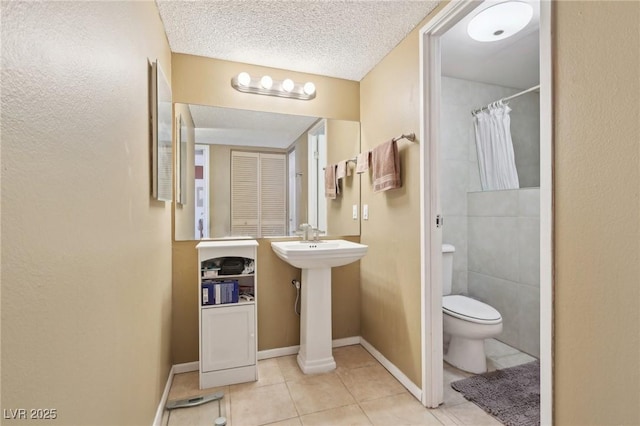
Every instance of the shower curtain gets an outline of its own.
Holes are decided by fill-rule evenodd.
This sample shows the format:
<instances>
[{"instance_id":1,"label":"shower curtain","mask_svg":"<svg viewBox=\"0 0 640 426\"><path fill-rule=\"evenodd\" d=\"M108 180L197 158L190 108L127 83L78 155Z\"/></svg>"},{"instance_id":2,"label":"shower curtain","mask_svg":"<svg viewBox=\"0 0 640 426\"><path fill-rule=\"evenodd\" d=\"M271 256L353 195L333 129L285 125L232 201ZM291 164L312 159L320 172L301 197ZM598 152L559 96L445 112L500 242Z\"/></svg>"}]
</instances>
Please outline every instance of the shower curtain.
<instances>
[{"instance_id":1,"label":"shower curtain","mask_svg":"<svg viewBox=\"0 0 640 426\"><path fill-rule=\"evenodd\" d=\"M519 184L510 129L510 108L501 101L489 105L488 110L474 113L474 122L480 177L483 190L490 190L513 189L519 188Z\"/></svg>"}]
</instances>

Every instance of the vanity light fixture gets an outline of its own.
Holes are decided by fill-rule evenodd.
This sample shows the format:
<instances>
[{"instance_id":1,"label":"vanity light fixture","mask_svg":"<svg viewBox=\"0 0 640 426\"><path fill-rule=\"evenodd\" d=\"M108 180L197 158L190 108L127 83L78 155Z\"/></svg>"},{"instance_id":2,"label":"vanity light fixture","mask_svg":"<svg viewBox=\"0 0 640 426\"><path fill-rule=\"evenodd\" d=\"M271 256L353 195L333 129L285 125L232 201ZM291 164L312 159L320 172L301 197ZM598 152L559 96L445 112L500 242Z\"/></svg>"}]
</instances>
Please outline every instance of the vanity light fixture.
<instances>
[{"instance_id":1,"label":"vanity light fixture","mask_svg":"<svg viewBox=\"0 0 640 426\"><path fill-rule=\"evenodd\" d=\"M510 37L525 28L531 20L533 16L533 9L530 4L520 1L507 1L484 9L471 19L467 27L467 33L473 39L482 42L488 42L500 40Z\"/></svg>"},{"instance_id":2,"label":"vanity light fixture","mask_svg":"<svg viewBox=\"0 0 640 426\"><path fill-rule=\"evenodd\" d=\"M291 98L303 100L307 100L314 99L316 95L316 91L315 84L311 82L301 83L297 83L290 79L280 80L276 80L267 75L257 78L245 72L241 72L236 76L231 79L231 83L232 87L241 92L266 95Z\"/></svg>"}]
</instances>

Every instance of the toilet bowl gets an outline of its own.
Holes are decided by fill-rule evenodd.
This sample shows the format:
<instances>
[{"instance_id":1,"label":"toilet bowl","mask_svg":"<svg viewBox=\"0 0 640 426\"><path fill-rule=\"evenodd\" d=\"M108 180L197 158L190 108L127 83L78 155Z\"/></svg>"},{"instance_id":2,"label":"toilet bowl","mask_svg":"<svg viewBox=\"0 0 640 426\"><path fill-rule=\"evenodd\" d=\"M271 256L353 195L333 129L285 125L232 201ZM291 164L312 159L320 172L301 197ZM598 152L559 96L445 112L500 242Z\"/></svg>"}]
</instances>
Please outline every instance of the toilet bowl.
<instances>
[{"instance_id":1,"label":"toilet bowl","mask_svg":"<svg viewBox=\"0 0 640 426\"><path fill-rule=\"evenodd\" d=\"M452 282L453 256L456 248L449 244L443 244L443 328L444 340L449 344L444 356L444 360L455 367L465 371L477 374L483 373L487 370L484 346L484 339L495 337L502 332L502 317L496 309L487 304L463 295L450 295Z\"/></svg>"}]
</instances>

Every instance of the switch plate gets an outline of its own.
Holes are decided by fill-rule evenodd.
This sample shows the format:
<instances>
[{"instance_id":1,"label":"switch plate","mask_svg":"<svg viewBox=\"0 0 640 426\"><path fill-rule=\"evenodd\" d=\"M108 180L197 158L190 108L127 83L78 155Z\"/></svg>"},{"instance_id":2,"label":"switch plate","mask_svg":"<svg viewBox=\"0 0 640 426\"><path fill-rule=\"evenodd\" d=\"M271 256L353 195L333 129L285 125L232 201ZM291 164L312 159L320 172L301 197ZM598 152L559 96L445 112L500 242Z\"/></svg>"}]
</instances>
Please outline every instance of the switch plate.
<instances>
[{"instance_id":1,"label":"switch plate","mask_svg":"<svg viewBox=\"0 0 640 426\"><path fill-rule=\"evenodd\" d=\"M356 204L355 203L352 207L352 216L353 220L357 220L358 216L358 205Z\"/></svg>"},{"instance_id":2,"label":"switch plate","mask_svg":"<svg viewBox=\"0 0 640 426\"><path fill-rule=\"evenodd\" d=\"M366 203L364 206L363 204L363 209L362 216L363 220L368 220L369 216L369 211L368 206Z\"/></svg>"}]
</instances>

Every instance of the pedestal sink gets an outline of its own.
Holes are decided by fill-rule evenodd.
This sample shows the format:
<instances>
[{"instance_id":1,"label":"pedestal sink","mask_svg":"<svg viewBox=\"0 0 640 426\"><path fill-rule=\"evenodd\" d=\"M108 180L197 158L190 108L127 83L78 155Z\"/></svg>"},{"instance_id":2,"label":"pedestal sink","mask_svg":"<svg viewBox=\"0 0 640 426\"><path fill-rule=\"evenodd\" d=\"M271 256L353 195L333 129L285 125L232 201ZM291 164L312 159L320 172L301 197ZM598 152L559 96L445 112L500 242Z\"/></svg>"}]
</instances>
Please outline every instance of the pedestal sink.
<instances>
[{"instance_id":1,"label":"pedestal sink","mask_svg":"<svg viewBox=\"0 0 640 426\"><path fill-rule=\"evenodd\" d=\"M357 261L366 254L368 246L344 240L321 240L312 242L302 241L271 242L271 247L278 257L295 267L302 269L301 301L301 319L300 348L297 359L299 366L305 374L320 373L330 371L336 368L332 353L331 314L331 268L348 264Z\"/></svg>"}]
</instances>

